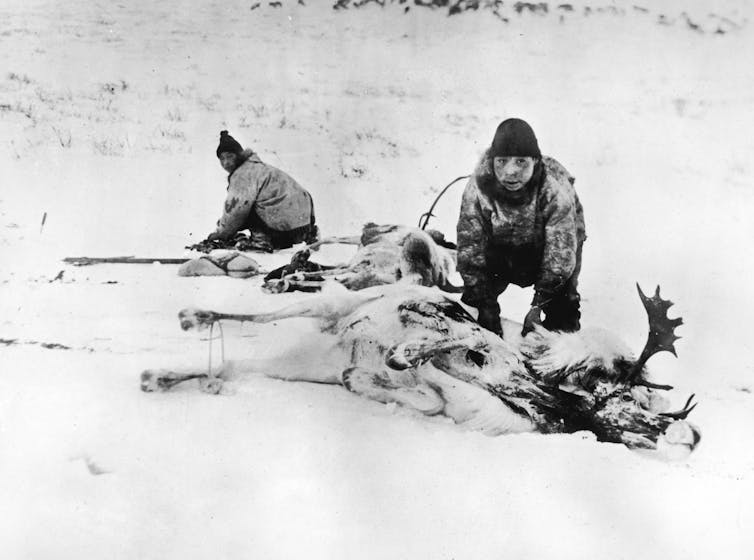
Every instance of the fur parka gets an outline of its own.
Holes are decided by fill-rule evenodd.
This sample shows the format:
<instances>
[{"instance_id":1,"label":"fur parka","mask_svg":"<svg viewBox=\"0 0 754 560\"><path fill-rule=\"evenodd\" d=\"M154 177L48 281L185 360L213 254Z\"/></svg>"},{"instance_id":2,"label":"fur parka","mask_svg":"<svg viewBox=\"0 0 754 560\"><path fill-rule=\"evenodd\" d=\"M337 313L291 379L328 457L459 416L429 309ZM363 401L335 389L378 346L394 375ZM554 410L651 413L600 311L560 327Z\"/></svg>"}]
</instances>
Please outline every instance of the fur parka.
<instances>
[{"instance_id":1,"label":"fur parka","mask_svg":"<svg viewBox=\"0 0 754 560\"><path fill-rule=\"evenodd\" d=\"M243 162L229 175L227 195L224 205L224 211L213 236L220 239L230 239L239 231L250 227L254 218L253 213L271 230L285 232L308 226L312 223L313 205L311 195L292 178L284 172L263 162L253 150L247 150L242 153Z\"/></svg>"},{"instance_id":2,"label":"fur parka","mask_svg":"<svg viewBox=\"0 0 754 560\"><path fill-rule=\"evenodd\" d=\"M533 177L522 193L508 193L500 186L495 177L489 152L485 152L464 191L457 228L458 269L463 278L465 289L463 300L470 305L481 307L494 303L504 287L510 283L522 286L534 285L535 291L533 305L541 305L558 293L580 265L580 246L586 238L583 209L573 186L574 179L562 165L553 158L545 156L538 164Z\"/></svg>"}]
</instances>

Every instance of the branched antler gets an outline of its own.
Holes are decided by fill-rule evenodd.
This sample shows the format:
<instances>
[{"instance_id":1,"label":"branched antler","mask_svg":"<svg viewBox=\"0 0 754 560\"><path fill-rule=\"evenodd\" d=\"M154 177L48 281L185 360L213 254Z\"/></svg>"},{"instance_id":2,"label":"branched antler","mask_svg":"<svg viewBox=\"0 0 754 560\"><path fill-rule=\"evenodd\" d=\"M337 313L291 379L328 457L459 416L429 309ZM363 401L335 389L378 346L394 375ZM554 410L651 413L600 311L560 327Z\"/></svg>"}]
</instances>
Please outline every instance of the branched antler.
<instances>
[{"instance_id":1,"label":"branched antler","mask_svg":"<svg viewBox=\"0 0 754 560\"><path fill-rule=\"evenodd\" d=\"M637 380L642 369L649 358L660 351L667 351L678 357L673 343L680 338L673 330L684 322L680 317L671 319L666 315L673 302L661 298L659 285L652 297L647 297L637 282L637 289L648 315L649 329L648 339L640 356L631 369L629 376L632 380Z\"/></svg>"},{"instance_id":2,"label":"branched antler","mask_svg":"<svg viewBox=\"0 0 754 560\"><path fill-rule=\"evenodd\" d=\"M671 418L677 420L682 420L686 418L692 410L696 407L698 403L692 404L695 394L692 394L688 399L685 404L683 408L679 410L674 412L670 412L660 413L660 415Z\"/></svg>"}]
</instances>

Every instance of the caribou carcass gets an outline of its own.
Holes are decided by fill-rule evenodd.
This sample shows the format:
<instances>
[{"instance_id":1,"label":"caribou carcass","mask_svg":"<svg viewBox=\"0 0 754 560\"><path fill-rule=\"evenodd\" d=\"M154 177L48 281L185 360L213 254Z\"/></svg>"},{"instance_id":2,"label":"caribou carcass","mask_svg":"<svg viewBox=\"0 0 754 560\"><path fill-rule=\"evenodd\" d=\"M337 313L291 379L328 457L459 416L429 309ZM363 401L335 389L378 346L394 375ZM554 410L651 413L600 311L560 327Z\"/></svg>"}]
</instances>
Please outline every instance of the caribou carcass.
<instances>
[{"instance_id":1,"label":"caribou carcass","mask_svg":"<svg viewBox=\"0 0 754 560\"><path fill-rule=\"evenodd\" d=\"M366 223L360 236L326 238L295 254L288 265L279 268L267 275L263 288L266 293L280 293L290 291L318 291L326 279L333 279L351 290L359 290L370 287L394 283L402 280L425 286L438 286L441 290L451 293L460 292L460 288L452 285L450 278L455 271L455 245L446 242L441 232L404 226ZM317 250L323 243L341 243L358 245L357 251L347 264L333 267L323 267L309 261L311 250Z\"/></svg>"},{"instance_id":2,"label":"caribou carcass","mask_svg":"<svg viewBox=\"0 0 754 560\"><path fill-rule=\"evenodd\" d=\"M668 302L660 298L659 289L651 299L640 293L651 320L648 344L638 360L609 333L586 329L577 333L555 333L540 329L521 339L519 324L506 322L503 339L481 327L461 304L438 290L402 281L351 292L339 286L274 312L254 314L227 314L191 308L178 313L182 329L210 328L222 320L264 323L305 316L318 320L327 344L301 342L301 351L260 362L228 362L220 372L149 370L142 373L143 391L165 390L178 383L197 377L208 392L219 392L223 381L245 372L260 371L274 378L340 384L356 394L384 403L396 403L428 415L444 415L464 426L490 435L536 431L546 433L591 430L600 441L617 442L672 458L685 458L698 444L701 432L686 420L691 399L681 411L668 412L667 400L658 392L672 388L648 382L645 361L660 349L674 352L674 329L682 320L666 318Z\"/></svg>"}]
</instances>

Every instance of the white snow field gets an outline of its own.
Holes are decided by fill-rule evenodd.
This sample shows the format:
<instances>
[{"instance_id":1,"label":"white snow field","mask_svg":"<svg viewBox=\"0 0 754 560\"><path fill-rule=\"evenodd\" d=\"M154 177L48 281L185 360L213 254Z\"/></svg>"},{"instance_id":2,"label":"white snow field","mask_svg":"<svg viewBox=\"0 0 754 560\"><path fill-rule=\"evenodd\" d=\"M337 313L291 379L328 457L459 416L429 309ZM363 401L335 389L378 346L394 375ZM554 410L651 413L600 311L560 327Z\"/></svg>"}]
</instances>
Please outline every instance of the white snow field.
<instances>
[{"instance_id":1,"label":"white snow field","mask_svg":"<svg viewBox=\"0 0 754 560\"><path fill-rule=\"evenodd\" d=\"M572 12L551 2L547 13L516 13L514 3L453 15L407 3L334 10L330 1L283 2L154 0L65 2L5 0L0 7L0 557L4 559L604 559L742 559L754 556L754 345L751 340L754 220L754 74L754 10L747 2L571 2ZM222 207L226 178L214 154L221 128L296 178L313 193L323 235L355 235L364 222L415 224L444 184L471 171L500 121L513 115L530 121L545 153L555 156L573 173L586 213L588 236L581 282L583 325L608 326L639 352L646 336L646 319L634 283L676 301L670 316L684 316L677 356L652 357L653 381L676 385L671 398L680 406L693 391L700 404L690 418L704 433L699 449L685 462L664 463L582 434L490 437L355 396L338 387L250 377L221 397L203 394L194 382L159 395L139 391L139 374L146 367L207 366L207 336L180 332L176 315L183 306L203 306L224 312L272 309L304 295L264 295L258 279L178 278L175 265L64 265L65 256L180 257L212 229ZM226 355L239 358L280 351L315 330L305 319L268 326L225 326ZM462 185L456 185L442 201L430 225L453 235ZM532 290L512 289L500 298L505 315L521 321ZM330 246L314 260L336 263L352 249ZM267 270L288 260L291 251L258 259Z\"/></svg>"}]
</instances>

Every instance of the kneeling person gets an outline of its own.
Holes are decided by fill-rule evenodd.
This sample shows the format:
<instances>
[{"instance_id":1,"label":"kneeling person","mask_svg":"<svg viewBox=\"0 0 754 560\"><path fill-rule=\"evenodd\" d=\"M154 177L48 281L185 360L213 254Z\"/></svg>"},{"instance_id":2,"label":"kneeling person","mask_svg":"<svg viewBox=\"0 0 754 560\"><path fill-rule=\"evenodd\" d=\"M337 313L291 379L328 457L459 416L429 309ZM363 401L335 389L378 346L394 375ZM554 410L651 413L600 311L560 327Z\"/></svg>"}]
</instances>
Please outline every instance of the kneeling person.
<instances>
[{"instance_id":1,"label":"kneeling person","mask_svg":"<svg viewBox=\"0 0 754 560\"><path fill-rule=\"evenodd\" d=\"M465 189L457 227L458 269L464 279L464 293L462 301L479 309L479 324L502 335L498 297L509 284L534 287L534 297L524 322L524 336L539 323L549 330L572 332L580 329L580 297L578 291L578 279L581 266L582 246L586 238L583 210L573 186L574 179L557 160L541 155L534 132L526 122L519 119L508 119L499 125L491 145Z\"/></svg>"},{"instance_id":2,"label":"kneeling person","mask_svg":"<svg viewBox=\"0 0 754 560\"><path fill-rule=\"evenodd\" d=\"M250 229L252 247L268 250L288 248L295 244L303 242L311 243L317 240L317 232L312 196L286 173L272 166L265 164L253 150L245 149L225 130L220 133L220 140L216 153L222 167L229 173L227 192L223 215L218 222L216 230L207 237L207 241L232 239L240 230Z\"/></svg>"}]
</instances>

